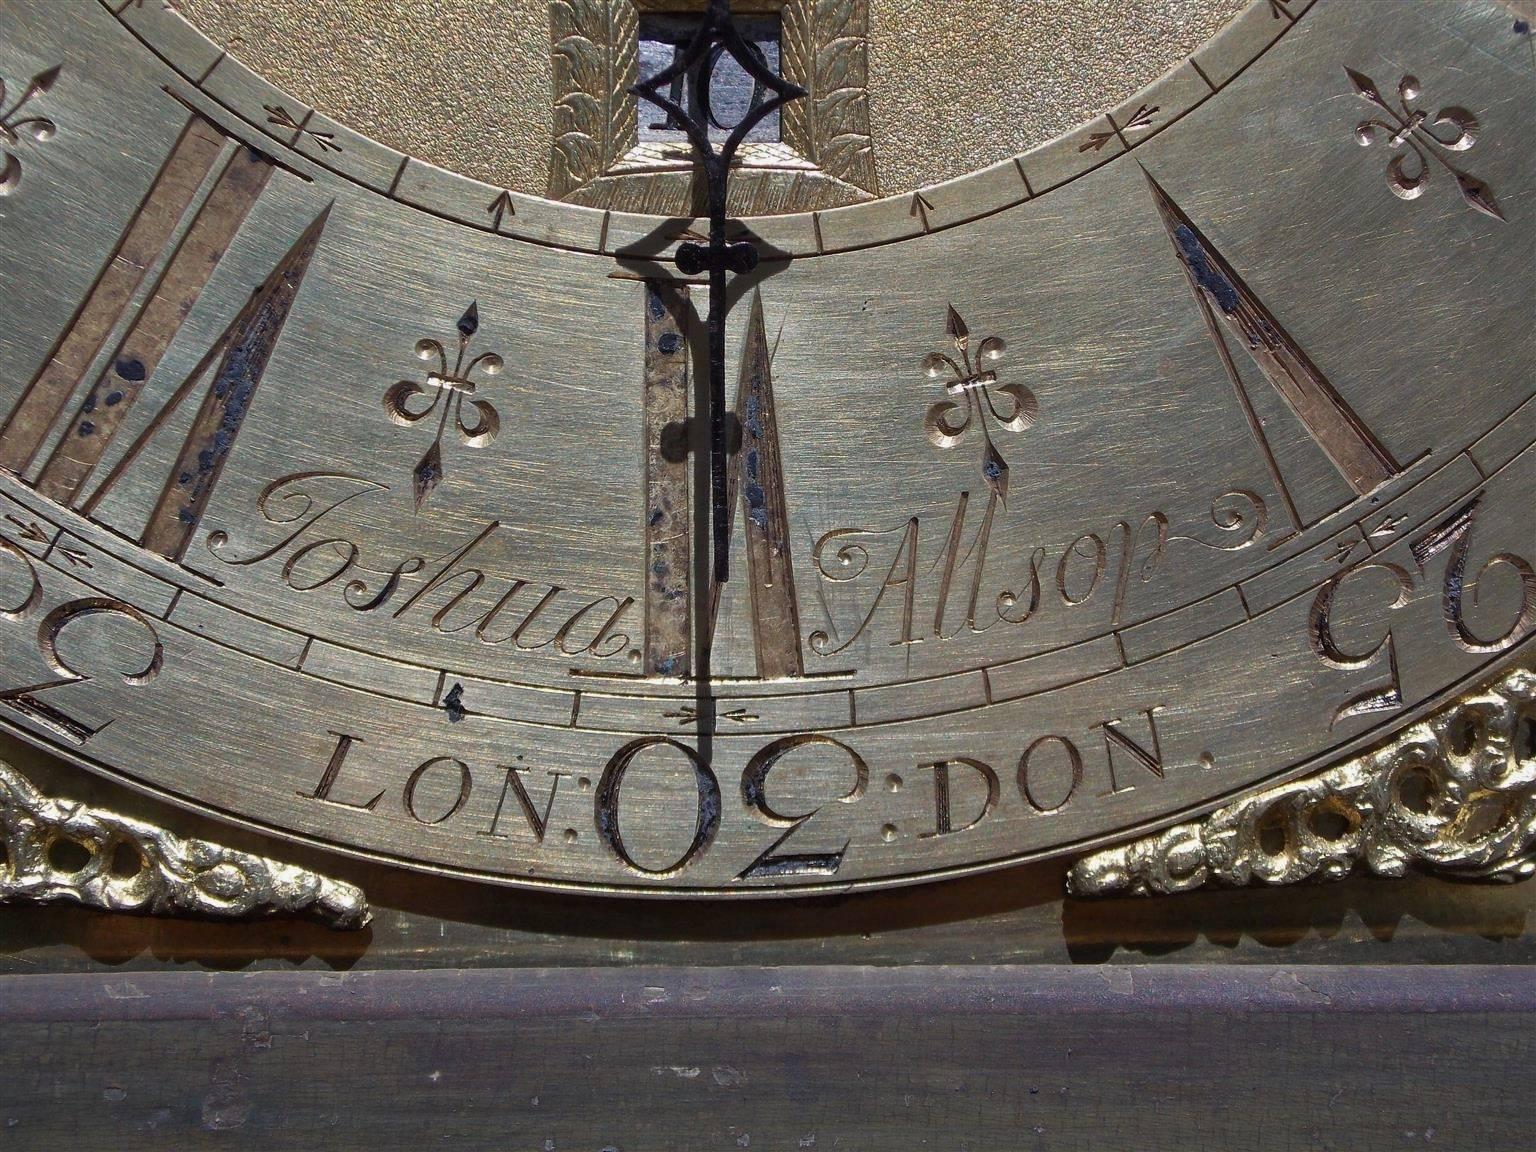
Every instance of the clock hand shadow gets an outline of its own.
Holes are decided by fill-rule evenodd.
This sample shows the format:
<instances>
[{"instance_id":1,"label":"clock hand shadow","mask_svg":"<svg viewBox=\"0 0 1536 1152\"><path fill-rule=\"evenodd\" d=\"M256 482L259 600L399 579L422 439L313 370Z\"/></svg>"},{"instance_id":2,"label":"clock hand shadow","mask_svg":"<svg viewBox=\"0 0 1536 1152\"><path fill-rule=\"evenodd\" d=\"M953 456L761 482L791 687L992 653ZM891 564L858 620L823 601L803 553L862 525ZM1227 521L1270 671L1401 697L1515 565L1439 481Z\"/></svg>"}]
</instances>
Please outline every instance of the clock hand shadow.
<instances>
[{"instance_id":1,"label":"clock hand shadow","mask_svg":"<svg viewBox=\"0 0 1536 1152\"><path fill-rule=\"evenodd\" d=\"M691 588L709 591L692 597L694 649L690 678L694 691L694 733L700 758L709 764L716 721L711 658L711 644L718 593L711 565L712 511L710 500L694 498L692 513ZM675 424L663 431L663 451L677 462L690 452L693 460L692 488L697 495L711 492L709 355L708 328L699 304L690 298L686 336L692 385L692 415L679 426ZM696 251L709 241L698 229L704 222L685 218L666 218L645 235L615 251L617 269L611 277L689 286L708 285L708 277L683 275L678 251L685 245ZM747 296L790 265L790 254L766 242L742 221L726 221L726 244L750 246L753 255L746 270L738 271L727 279L725 317ZM735 451L741 441L732 413L726 413L727 455Z\"/></svg>"}]
</instances>

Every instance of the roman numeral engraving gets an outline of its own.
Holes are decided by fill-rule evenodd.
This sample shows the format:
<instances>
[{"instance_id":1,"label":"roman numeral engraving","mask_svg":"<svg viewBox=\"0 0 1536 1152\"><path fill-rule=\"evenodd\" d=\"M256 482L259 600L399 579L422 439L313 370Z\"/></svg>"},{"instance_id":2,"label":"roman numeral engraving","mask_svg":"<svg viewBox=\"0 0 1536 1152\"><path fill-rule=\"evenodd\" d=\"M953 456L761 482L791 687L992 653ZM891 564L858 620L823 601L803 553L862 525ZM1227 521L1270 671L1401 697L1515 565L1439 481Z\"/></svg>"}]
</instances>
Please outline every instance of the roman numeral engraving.
<instances>
[{"instance_id":1,"label":"roman numeral engraving","mask_svg":"<svg viewBox=\"0 0 1536 1152\"><path fill-rule=\"evenodd\" d=\"M760 292L755 292L744 347L736 410L742 440L728 478L727 509L734 510L739 499L743 502L757 675L765 679L804 676L804 665L791 559L789 527L772 385L772 367ZM718 606L719 586L714 587L711 621Z\"/></svg>"},{"instance_id":2,"label":"roman numeral engraving","mask_svg":"<svg viewBox=\"0 0 1536 1152\"><path fill-rule=\"evenodd\" d=\"M316 217L216 343L224 348L222 358L141 538L142 547L179 562L206 507L276 345L328 218L329 206ZM90 509L137 455L167 415L177 407L203 373L194 371L91 499Z\"/></svg>"},{"instance_id":3,"label":"roman numeral engraving","mask_svg":"<svg viewBox=\"0 0 1536 1152\"><path fill-rule=\"evenodd\" d=\"M1143 170L1157 208L1202 312L1208 331L1236 392L1251 431L1296 531L1305 527L1229 349L1224 331L1230 331L1354 492L1364 496L1403 471L1392 455L1223 257L1148 172Z\"/></svg>"},{"instance_id":4,"label":"roman numeral engraving","mask_svg":"<svg viewBox=\"0 0 1536 1152\"><path fill-rule=\"evenodd\" d=\"M687 285L647 280L643 398L643 416L646 445L645 504L645 629L643 668L646 675L688 677L691 667L690 535L687 444L689 350L685 336L689 305Z\"/></svg>"},{"instance_id":5,"label":"roman numeral engraving","mask_svg":"<svg viewBox=\"0 0 1536 1152\"><path fill-rule=\"evenodd\" d=\"M687 443L688 399L687 286L650 280L646 285L646 344L643 401L646 444L646 624L643 668L647 675L688 676L691 665L692 626L689 587L691 555ZM771 357L759 293L753 299L746 335L736 406L741 442L730 463L726 507L743 509L757 676L764 678L802 677L804 670L779 440L773 399ZM710 590L711 627L719 608L719 585Z\"/></svg>"},{"instance_id":6,"label":"roman numeral engraving","mask_svg":"<svg viewBox=\"0 0 1536 1152\"><path fill-rule=\"evenodd\" d=\"M37 376L31 382L0 432L0 467L17 474L26 470L58 416L150 268L160 258L177 225L221 151L225 138L207 121L195 116L182 132L169 157L108 262Z\"/></svg>"},{"instance_id":7,"label":"roman numeral engraving","mask_svg":"<svg viewBox=\"0 0 1536 1152\"><path fill-rule=\"evenodd\" d=\"M327 219L329 207L313 221L93 492L82 501L83 489L268 183L276 164L268 157L240 145L232 151L203 202L193 210L197 192L231 142L208 121L193 115L107 264L43 367L20 398L0 434L0 467L19 475L28 469L142 282L156 264L164 263L153 289L133 317L108 366L80 402L34 483L38 493L90 516L172 414L208 379L203 401L140 539L141 546L174 560L180 560L204 512L266 368ZM181 241L170 250L171 239L188 210L194 213Z\"/></svg>"},{"instance_id":8,"label":"roman numeral engraving","mask_svg":"<svg viewBox=\"0 0 1536 1152\"><path fill-rule=\"evenodd\" d=\"M214 188L113 357L113 361L81 403L72 426L49 459L37 481L37 491L63 505L72 503L183 323L272 172L272 162L246 149L231 157Z\"/></svg>"}]
</instances>

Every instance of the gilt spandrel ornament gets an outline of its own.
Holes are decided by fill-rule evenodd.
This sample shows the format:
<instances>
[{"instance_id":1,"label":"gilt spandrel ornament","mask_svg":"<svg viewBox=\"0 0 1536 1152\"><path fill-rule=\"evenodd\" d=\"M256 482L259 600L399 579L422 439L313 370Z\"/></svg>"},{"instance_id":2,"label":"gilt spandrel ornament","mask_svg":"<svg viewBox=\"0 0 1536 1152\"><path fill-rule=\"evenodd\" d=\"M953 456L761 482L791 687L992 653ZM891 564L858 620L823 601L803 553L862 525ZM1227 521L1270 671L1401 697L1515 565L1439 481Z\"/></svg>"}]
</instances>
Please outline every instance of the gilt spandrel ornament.
<instances>
[{"instance_id":1,"label":"gilt spandrel ornament","mask_svg":"<svg viewBox=\"0 0 1536 1152\"><path fill-rule=\"evenodd\" d=\"M66 902L108 911L154 916L238 919L278 916L312 917L338 930L362 929L370 919L368 904L359 888L310 871L204 840L178 836L147 822L65 799L46 797L10 765L0 763L0 845L5 861L0 873L0 903L43 904Z\"/></svg>"},{"instance_id":2,"label":"gilt spandrel ornament","mask_svg":"<svg viewBox=\"0 0 1536 1152\"><path fill-rule=\"evenodd\" d=\"M1064 137L981 169L875 201L864 41L886 34L862 4L791 5L772 51L740 48L742 119L725 115L718 64L738 41L727 4L702 6L657 76L587 46L625 10L557 4L567 64L615 64L554 77L559 133L597 131L580 91L602 83L687 140L661 142L698 196L696 220L539 199L405 158L242 71L171 8L82 4L67 24L30 0L0 8L0 78L49 76L9 121L23 174L0 210L0 722L86 768L272 836L474 879L606 893L838 892L1094 852L1199 818L1320 790L1357 814L1364 839L1408 852L1372 820L1406 828L1363 779L1329 777L1526 659L1536 621L1531 331L1509 304L1534 292L1531 118L1515 111L1509 77L1530 75L1529 44L1489 0L1371 19L1350 3L1260 4L1172 74ZM754 198L775 145L854 189L836 206ZM573 135L562 196L614 195L631 151L625 118L589 165ZM35 114L60 127L47 141L16 128ZM732 189L781 214L743 218ZM1450 758L1444 788L1475 788ZM103 107L132 133L100 130Z\"/></svg>"},{"instance_id":3,"label":"gilt spandrel ornament","mask_svg":"<svg viewBox=\"0 0 1536 1152\"><path fill-rule=\"evenodd\" d=\"M1379 876L1400 877L1413 870L1457 879L1511 881L1530 877L1536 864L1536 674L1520 669L1463 698L1453 708L1412 726L1386 746L1323 773L1246 797L1191 824L1180 824L1149 838L1088 856L1075 864L1068 880L1068 891L1082 896L1167 894L1202 888L1340 880L1357 868Z\"/></svg>"}]
</instances>

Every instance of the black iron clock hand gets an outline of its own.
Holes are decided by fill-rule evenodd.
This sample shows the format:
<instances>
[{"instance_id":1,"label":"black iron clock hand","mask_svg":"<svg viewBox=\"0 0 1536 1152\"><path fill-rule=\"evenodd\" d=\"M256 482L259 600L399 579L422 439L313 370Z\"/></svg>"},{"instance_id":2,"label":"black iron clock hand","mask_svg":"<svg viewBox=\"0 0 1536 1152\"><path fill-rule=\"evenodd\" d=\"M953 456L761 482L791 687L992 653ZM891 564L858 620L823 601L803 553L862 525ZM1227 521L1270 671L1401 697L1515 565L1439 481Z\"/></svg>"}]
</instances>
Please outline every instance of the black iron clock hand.
<instances>
[{"instance_id":1,"label":"black iron clock hand","mask_svg":"<svg viewBox=\"0 0 1536 1152\"><path fill-rule=\"evenodd\" d=\"M729 0L710 0L701 24L670 67L630 89L635 95L656 105L687 134L706 181L709 222L709 245L686 243L679 247L675 261L685 276L709 272L708 343L712 553L713 582L720 585L728 580L729 524L726 459L728 450L725 427L725 370L726 272L749 272L757 265L757 249L748 241L726 242L728 176L736 152L754 126L788 102L805 95L805 90L773 73L737 28ZM729 54L767 97L756 96L741 120L717 150L709 135L710 124L716 122L709 104L709 78L722 53ZM667 95L679 77L687 78L691 96L686 109Z\"/></svg>"}]
</instances>

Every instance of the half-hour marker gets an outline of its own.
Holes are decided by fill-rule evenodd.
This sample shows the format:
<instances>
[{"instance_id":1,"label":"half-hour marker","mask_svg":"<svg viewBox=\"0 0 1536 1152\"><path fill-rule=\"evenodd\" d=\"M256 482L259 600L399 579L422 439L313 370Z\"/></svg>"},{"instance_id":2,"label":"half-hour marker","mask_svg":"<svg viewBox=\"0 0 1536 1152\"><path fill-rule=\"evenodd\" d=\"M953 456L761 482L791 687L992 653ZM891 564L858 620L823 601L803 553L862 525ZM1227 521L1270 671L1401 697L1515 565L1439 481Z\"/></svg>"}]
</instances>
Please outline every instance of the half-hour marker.
<instances>
[{"instance_id":1,"label":"half-hour marker","mask_svg":"<svg viewBox=\"0 0 1536 1152\"><path fill-rule=\"evenodd\" d=\"M1392 455L1217 250L1150 175L1144 171L1152 195L1250 427L1295 529L1305 527L1232 357L1223 329L1230 332L1357 495L1366 495L1402 471Z\"/></svg>"}]
</instances>

